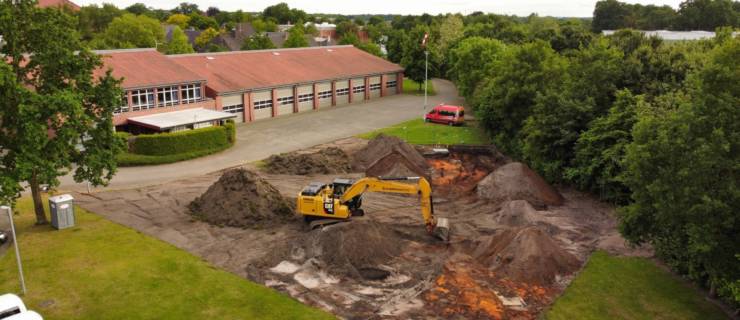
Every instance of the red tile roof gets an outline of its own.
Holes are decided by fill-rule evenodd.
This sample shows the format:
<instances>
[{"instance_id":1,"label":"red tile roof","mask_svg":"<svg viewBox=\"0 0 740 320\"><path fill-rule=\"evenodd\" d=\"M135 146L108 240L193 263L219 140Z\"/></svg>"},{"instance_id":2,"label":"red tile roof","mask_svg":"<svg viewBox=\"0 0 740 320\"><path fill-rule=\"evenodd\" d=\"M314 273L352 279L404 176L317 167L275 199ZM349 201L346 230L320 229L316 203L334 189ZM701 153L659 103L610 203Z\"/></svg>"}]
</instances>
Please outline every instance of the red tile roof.
<instances>
[{"instance_id":1,"label":"red tile roof","mask_svg":"<svg viewBox=\"0 0 740 320\"><path fill-rule=\"evenodd\" d=\"M207 86L218 93L236 91L326 80L373 74L389 73L403 71L402 67L370 54L351 46L334 46L330 47L320 47L232 52L197 54L191 54L167 56L172 61L207 79Z\"/></svg>"},{"instance_id":2,"label":"red tile roof","mask_svg":"<svg viewBox=\"0 0 740 320\"><path fill-rule=\"evenodd\" d=\"M104 68L95 71L95 77L102 75L110 67L113 71L113 76L120 78L124 78L122 85L125 89L156 86L160 85L204 81L205 77L192 72L175 63L164 55L153 49L134 49L108 50L94 51L98 54L101 55L104 63Z\"/></svg>"},{"instance_id":3,"label":"red tile roof","mask_svg":"<svg viewBox=\"0 0 740 320\"><path fill-rule=\"evenodd\" d=\"M80 10L80 7L76 4L68 0L39 0L37 5L41 8L54 7L67 7L72 10L76 11Z\"/></svg>"}]
</instances>

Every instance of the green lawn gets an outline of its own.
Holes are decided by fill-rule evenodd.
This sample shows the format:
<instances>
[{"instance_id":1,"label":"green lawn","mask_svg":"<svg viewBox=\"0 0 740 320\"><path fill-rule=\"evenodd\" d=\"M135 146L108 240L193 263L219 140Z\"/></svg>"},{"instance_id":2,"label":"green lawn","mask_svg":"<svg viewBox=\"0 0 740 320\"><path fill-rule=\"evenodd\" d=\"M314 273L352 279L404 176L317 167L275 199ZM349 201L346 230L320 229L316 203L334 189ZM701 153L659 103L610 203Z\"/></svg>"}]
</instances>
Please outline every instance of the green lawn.
<instances>
[{"instance_id":1,"label":"green lawn","mask_svg":"<svg viewBox=\"0 0 740 320\"><path fill-rule=\"evenodd\" d=\"M419 95L424 96L424 87L422 83L421 90L419 90L419 83L407 78L404 78L403 85L403 93L408 94ZM427 95L431 96L436 95L436 92L433 85L433 81L428 81Z\"/></svg>"},{"instance_id":2,"label":"green lawn","mask_svg":"<svg viewBox=\"0 0 740 320\"><path fill-rule=\"evenodd\" d=\"M381 133L399 137L413 144L471 144L476 145L489 143L487 136L478 126L477 121L467 121L464 126L450 126L442 124L426 123L421 119L415 119L392 126L367 133L359 135L360 138L371 139Z\"/></svg>"},{"instance_id":3,"label":"green lawn","mask_svg":"<svg viewBox=\"0 0 740 320\"><path fill-rule=\"evenodd\" d=\"M77 227L57 231L48 226L35 226L30 200L22 199L19 204L20 215L16 215L16 224L19 230L19 242L29 294L23 298L27 305L48 320L59 319L331 319L331 315L301 304L287 296L216 268L188 253L158 240L76 208ZM0 293L19 292L14 252L10 249L0 260Z\"/></svg>"},{"instance_id":4,"label":"green lawn","mask_svg":"<svg viewBox=\"0 0 740 320\"><path fill-rule=\"evenodd\" d=\"M650 259L611 256L604 252L595 252L585 268L546 314L546 319L552 320L563 319L727 319L721 310L703 299L696 290L683 283L673 275L657 266Z\"/></svg>"}]
</instances>

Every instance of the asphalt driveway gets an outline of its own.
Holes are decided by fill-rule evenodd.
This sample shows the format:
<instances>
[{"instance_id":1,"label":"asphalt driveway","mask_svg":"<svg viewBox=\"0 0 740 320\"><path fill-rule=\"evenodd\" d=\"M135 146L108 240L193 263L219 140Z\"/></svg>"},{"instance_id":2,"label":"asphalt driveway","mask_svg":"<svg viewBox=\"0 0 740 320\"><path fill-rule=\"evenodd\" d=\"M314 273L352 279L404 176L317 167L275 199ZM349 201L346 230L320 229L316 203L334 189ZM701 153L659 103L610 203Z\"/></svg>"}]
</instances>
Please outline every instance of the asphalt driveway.
<instances>
[{"instance_id":1,"label":"asphalt driveway","mask_svg":"<svg viewBox=\"0 0 740 320\"><path fill-rule=\"evenodd\" d=\"M378 129L423 116L423 97L408 95L396 95L361 103L280 117L237 126L237 141L235 146L223 152L201 158L166 165L120 168L107 188L125 188L160 184L168 181L201 175L265 158L273 154L293 151ZM429 97L428 107L441 103L458 104L463 103L452 83L445 80L433 79L437 95ZM61 190L85 191L87 185L75 183L70 176L62 177Z\"/></svg>"}]
</instances>

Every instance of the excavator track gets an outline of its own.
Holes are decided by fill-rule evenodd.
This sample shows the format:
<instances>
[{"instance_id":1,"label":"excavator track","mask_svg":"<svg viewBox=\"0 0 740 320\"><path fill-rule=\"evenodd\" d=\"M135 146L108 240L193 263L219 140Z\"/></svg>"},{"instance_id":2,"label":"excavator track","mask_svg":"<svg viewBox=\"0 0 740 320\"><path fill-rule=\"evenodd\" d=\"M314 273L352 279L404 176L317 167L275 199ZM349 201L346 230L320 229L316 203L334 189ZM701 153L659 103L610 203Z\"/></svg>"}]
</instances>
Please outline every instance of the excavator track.
<instances>
[{"instance_id":1,"label":"excavator track","mask_svg":"<svg viewBox=\"0 0 740 320\"><path fill-rule=\"evenodd\" d=\"M317 219L319 220L314 220L309 223L309 229L312 230L322 228L326 226L335 224L349 221L350 220L336 219Z\"/></svg>"}]
</instances>

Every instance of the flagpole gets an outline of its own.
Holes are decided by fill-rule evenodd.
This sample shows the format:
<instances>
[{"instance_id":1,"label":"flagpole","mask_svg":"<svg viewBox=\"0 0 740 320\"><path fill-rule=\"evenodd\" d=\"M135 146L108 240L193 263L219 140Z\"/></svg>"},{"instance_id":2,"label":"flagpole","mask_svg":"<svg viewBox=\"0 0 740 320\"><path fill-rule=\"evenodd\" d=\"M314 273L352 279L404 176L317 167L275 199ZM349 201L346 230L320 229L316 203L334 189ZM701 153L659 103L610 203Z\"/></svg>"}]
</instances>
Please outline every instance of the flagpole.
<instances>
[{"instance_id":1,"label":"flagpole","mask_svg":"<svg viewBox=\"0 0 740 320\"><path fill-rule=\"evenodd\" d=\"M13 242L15 250L16 257L19 274L19 278L23 295L26 296L26 288L22 265L18 246L18 242L16 232L12 215L12 207L8 206L0 206L0 209L7 212L13 238Z\"/></svg>"},{"instance_id":2,"label":"flagpole","mask_svg":"<svg viewBox=\"0 0 740 320\"><path fill-rule=\"evenodd\" d=\"M428 76L428 54L429 54L428 50L425 50L425 73L424 92L424 111L426 111L427 104L428 100L427 96Z\"/></svg>"}]
</instances>

